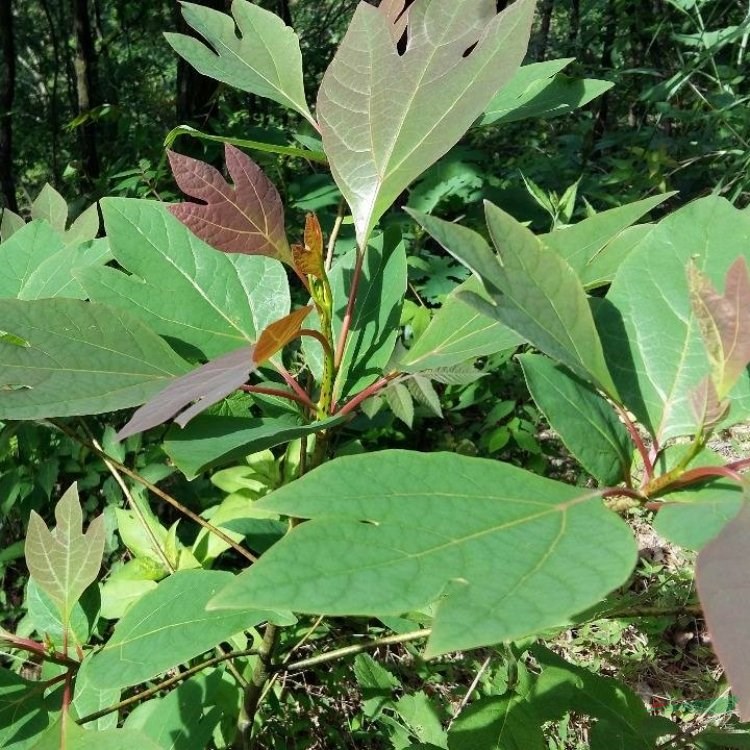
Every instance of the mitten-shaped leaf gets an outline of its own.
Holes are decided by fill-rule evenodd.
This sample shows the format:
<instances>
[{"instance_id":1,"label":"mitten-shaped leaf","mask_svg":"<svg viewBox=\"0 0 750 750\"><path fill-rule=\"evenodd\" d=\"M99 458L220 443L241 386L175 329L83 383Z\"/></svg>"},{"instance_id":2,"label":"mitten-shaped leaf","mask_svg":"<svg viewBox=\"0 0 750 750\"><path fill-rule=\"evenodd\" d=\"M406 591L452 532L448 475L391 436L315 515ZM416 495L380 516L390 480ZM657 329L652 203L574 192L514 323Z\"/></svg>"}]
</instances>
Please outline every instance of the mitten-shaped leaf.
<instances>
[{"instance_id":1,"label":"mitten-shaped leaf","mask_svg":"<svg viewBox=\"0 0 750 750\"><path fill-rule=\"evenodd\" d=\"M307 213L304 235L304 245L296 244L292 246L295 268L301 275L310 275L320 280L325 276L323 249L323 237L319 221L314 213Z\"/></svg>"},{"instance_id":2,"label":"mitten-shaped leaf","mask_svg":"<svg viewBox=\"0 0 750 750\"><path fill-rule=\"evenodd\" d=\"M692 263L687 267L692 306L705 343L712 369L713 381L719 398L726 396L745 370L750 360L750 280L745 258L740 256L727 271L724 296L718 293L707 276Z\"/></svg>"},{"instance_id":3,"label":"mitten-shaped leaf","mask_svg":"<svg viewBox=\"0 0 750 750\"><path fill-rule=\"evenodd\" d=\"M364 246L375 223L410 182L453 147L518 68L526 50L534 7L534 0L520 0L498 15L494 0L418 0L402 13L404 3L390 0L375 8L361 1L347 33L325 75L318 97L318 111L325 149L336 181L351 207L360 246ZM399 55L398 44L406 23L407 41L405 52Z\"/></svg>"},{"instance_id":4,"label":"mitten-shaped leaf","mask_svg":"<svg viewBox=\"0 0 750 750\"><path fill-rule=\"evenodd\" d=\"M56 528L51 532L40 516L32 510L29 522L25 546L25 555L30 574L39 587L46 592L58 607L64 624L68 624L73 607L88 586L96 580L102 561L105 539L103 516L99 516L92 520L86 533L82 533L83 517L76 486L74 485L67 490L55 508Z\"/></svg>"},{"instance_id":5,"label":"mitten-shaped leaf","mask_svg":"<svg viewBox=\"0 0 750 750\"><path fill-rule=\"evenodd\" d=\"M205 203L188 202L170 206L169 211L193 231L196 235L212 246L225 252L264 255L292 264L292 258L285 232L283 204L277 190L255 162L234 146L227 144L225 148L226 166L235 186L230 185L218 170L205 162L169 151L169 158L175 179L181 191Z\"/></svg>"},{"instance_id":6,"label":"mitten-shaped leaf","mask_svg":"<svg viewBox=\"0 0 750 750\"><path fill-rule=\"evenodd\" d=\"M278 16L246 0L234 0L231 9L233 17L197 4L182 3L183 16L188 25L205 37L208 45L188 35L166 33L166 38L175 51L202 74L247 92L271 99L302 114L307 120L316 125L305 100L302 71L302 63L298 37Z\"/></svg>"}]
</instances>

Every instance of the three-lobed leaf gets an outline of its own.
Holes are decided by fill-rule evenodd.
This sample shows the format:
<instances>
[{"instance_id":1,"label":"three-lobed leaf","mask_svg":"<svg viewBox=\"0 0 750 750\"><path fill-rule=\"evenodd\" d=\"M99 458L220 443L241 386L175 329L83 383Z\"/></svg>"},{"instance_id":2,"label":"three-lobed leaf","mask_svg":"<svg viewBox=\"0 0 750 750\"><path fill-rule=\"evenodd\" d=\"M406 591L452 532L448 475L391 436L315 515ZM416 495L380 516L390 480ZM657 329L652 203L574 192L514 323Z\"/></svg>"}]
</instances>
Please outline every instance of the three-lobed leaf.
<instances>
[{"instance_id":1,"label":"three-lobed leaf","mask_svg":"<svg viewBox=\"0 0 750 750\"><path fill-rule=\"evenodd\" d=\"M343 40L325 75L318 96L318 112L324 144L335 180L351 208L360 246L364 247L376 222L399 195L417 177L456 144L502 86L514 75L526 51L534 7L534 0L521 0L497 15L495 4L486 0L418 0L401 15L398 9L404 6L388 2L377 8L361 1ZM406 50L400 55L397 46L404 29L407 35Z\"/></svg>"},{"instance_id":2,"label":"three-lobed leaf","mask_svg":"<svg viewBox=\"0 0 750 750\"><path fill-rule=\"evenodd\" d=\"M177 184L185 194L202 202L184 202L169 206L170 212L210 246L226 252L268 256L292 264L292 258L284 227L284 207L278 191L256 163L241 151L230 144L225 145L225 159L228 171L234 184L230 185L217 169L203 161L168 151L169 160Z\"/></svg>"},{"instance_id":3,"label":"three-lobed leaf","mask_svg":"<svg viewBox=\"0 0 750 750\"><path fill-rule=\"evenodd\" d=\"M181 34L167 33L166 38L173 49L200 73L246 92L268 98L298 112L316 127L316 122L309 110L304 93L301 52L297 35L278 16L247 0L232 0L231 16L195 3L182 3L183 16L187 24L204 37L207 44L193 37Z\"/></svg>"},{"instance_id":4,"label":"three-lobed leaf","mask_svg":"<svg viewBox=\"0 0 750 750\"><path fill-rule=\"evenodd\" d=\"M386 451L336 459L255 503L259 509L313 520L300 525L239 576L210 603L210 607L235 608L255 606L334 615L397 615L438 602L427 654L432 655L514 639L563 623L566 618L592 604L627 579L636 559L635 543L625 524L603 506L597 493L544 479L509 465L451 454L425 454L403 451ZM581 545L581 539L597 539L597 545Z\"/></svg>"},{"instance_id":5,"label":"three-lobed leaf","mask_svg":"<svg viewBox=\"0 0 750 750\"><path fill-rule=\"evenodd\" d=\"M72 610L87 587L97 579L104 552L105 533L103 516L98 516L92 520L86 533L82 532L83 516L76 485L72 485L63 495L55 508L56 528L51 532L40 516L33 510L29 521L25 545L25 555L30 574L38 586L43 589L59 608L64 627L68 624Z\"/></svg>"}]
</instances>

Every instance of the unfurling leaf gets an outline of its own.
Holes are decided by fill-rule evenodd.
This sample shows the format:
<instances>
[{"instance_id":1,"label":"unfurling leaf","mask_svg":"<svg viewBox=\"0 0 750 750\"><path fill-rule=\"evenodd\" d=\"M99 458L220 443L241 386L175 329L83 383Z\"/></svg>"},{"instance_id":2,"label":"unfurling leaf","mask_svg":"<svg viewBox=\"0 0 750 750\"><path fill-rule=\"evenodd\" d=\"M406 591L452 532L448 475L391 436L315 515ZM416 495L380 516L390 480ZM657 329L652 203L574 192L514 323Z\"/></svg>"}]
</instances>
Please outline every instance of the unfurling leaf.
<instances>
[{"instance_id":1,"label":"unfurling leaf","mask_svg":"<svg viewBox=\"0 0 750 750\"><path fill-rule=\"evenodd\" d=\"M714 648L726 672L732 691L738 700L738 710L742 721L750 721L750 651L747 646L747 635L750 630L750 547L750 506L746 503L740 513L724 527L720 534L708 543L699 553L696 563L696 585Z\"/></svg>"},{"instance_id":2,"label":"unfurling leaf","mask_svg":"<svg viewBox=\"0 0 750 750\"><path fill-rule=\"evenodd\" d=\"M298 335L304 320L312 310L312 306L306 306L295 311L266 327L260 335L253 350L253 360L257 366L273 356Z\"/></svg>"},{"instance_id":3,"label":"unfurling leaf","mask_svg":"<svg viewBox=\"0 0 750 750\"><path fill-rule=\"evenodd\" d=\"M688 277L691 300L711 363L713 379L718 399L722 398L730 392L750 361L750 278L744 257L740 257L732 264L726 275L725 292L723 296L716 291L711 282L692 262L688 267Z\"/></svg>"},{"instance_id":4,"label":"unfurling leaf","mask_svg":"<svg viewBox=\"0 0 750 750\"><path fill-rule=\"evenodd\" d=\"M310 275L319 280L325 276L322 231L317 216L313 213L307 213L304 235L304 246L296 244L292 246L295 268L301 275Z\"/></svg>"},{"instance_id":5,"label":"unfurling leaf","mask_svg":"<svg viewBox=\"0 0 750 750\"><path fill-rule=\"evenodd\" d=\"M186 23L206 38L208 45L188 35L169 33L165 35L171 46L200 73L244 91L268 98L297 111L316 127L317 125L306 103L303 82L301 54L297 34L276 15L247 0L234 0L231 8L233 17L198 4L182 3L182 12Z\"/></svg>"},{"instance_id":6,"label":"unfurling leaf","mask_svg":"<svg viewBox=\"0 0 750 750\"><path fill-rule=\"evenodd\" d=\"M56 528L51 532L36 511L31 512L25 546L25 555L30 574L38 586L52 599L59 609L63 624L67 626L73 608L87 587L97 579L104 551L105 535L103 516L99 516L92 520L86 533L82 533L83 516L76 488L74 484L66 491L55 508Z\"/></svg>"},{"instance_id":7,"label":"unfurling leaf","mask_svg":"<svg viewBox=\"0 0 750 750\"><path fill-rule=\"evenodd\" d=\"M264 255L291 264L292 258L285 232L283 204L277 190L255 162L236 147L226 144L225 149L226 166L235 186L230 185L218 170L205 162L169 151L169 159L176 181L182 192L205 203L187 202L170 206L169 211L199 237L212 246L225 252Z\"/></svg>"},{"instance_id":8,"label":"unfurling leaf","mask_svg":"<svg viewBox=\"0 0 750 750\"><path fill-rule=\"evenodd\" d=\"M131 419L117 434L117 439L121 440L161 424L174 417L177 424L184 427L191 419L209 407L223 399L244 384L256 367L253 357L253 347L244 347L210 361L185 375L176 379L137 410Z\"/></svg>"},{"instance_id":9,"label":"unfurling leaf","mask_svg":"<svg viewBox=\"0 0 750 750\"><path fill-rule=\"evenodd\" d=\"M533 0L519 0L498 15L493 0L418 0L404 13L402 0L388 0L376 8L361 1L346 35L324 77L318 97L318 110L324 145L336 181L351 208L360 245L364 247L375 223L408 185L455 144L479 116L500 88L512 78L526 52L534 6ZM406 26L408 40L404 53L399 55L398 45Z\"/></svg>"}]
</instances>

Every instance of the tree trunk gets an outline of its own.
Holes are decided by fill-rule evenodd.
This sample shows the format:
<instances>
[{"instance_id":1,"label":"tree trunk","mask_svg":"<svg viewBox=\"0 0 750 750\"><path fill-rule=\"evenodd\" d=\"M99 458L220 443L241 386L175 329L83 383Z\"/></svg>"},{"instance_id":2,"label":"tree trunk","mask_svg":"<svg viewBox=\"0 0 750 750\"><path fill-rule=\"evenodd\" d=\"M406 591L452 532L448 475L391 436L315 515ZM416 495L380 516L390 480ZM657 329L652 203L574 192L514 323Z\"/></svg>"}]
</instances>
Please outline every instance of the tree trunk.
<instances>
[{"instance_id":1,"label":"tree trunk","mask_svg":"<svg viewBox=\"0 0 750 750\"><path fill-rule=\"evenodd\" d=\"M78 115L85 115L98 104L96 54L91 25L88 0L73 0L73 20L76 49L74 64L75 71ZM100 165L97 146L96 126L93 121L89 120L79 127L79 138L81 153L81 171L84 187L90 189L100 174Z\"/></svg>"},{"instance_id":2,"label":"tree trunk","mask_svg":"<svg viewBox=\"0 0 750 750\"><path fill-rule=\"evenodd\" d=\"M277 7L276 12L279 17L284 21L287 26L293 26L293 22L289 0L277 0Z\"/></svg>"},{"instance_id":3,"label":"tree trunk","mask_svg":"<svg viewBox=\"0 0 750 750\"><path fill-rule=\"evenodd\" d=\"M571 7L569 21L568 35L567 39L572 56L577 56L577 51L579 44L580 20L580 0L571 0Z\"/></svg>"},{"instance_id":4,"label":"tree trunk","mask_svg":"<svg viewBox=\"0 0 750 750\"><path fill-rule=\"evenodd\" d=\"M179 123L198 122L202 127L209 120L215 109L214 97L218 89L218 83L214 80L200 74L180 57L177 66L176 115ZM178 9L179 5L175 4L175 20L181 33L200 38L198 34L186 24ZM197 4L220 11L225 12L229 10L229 4L227 0L197 0Z\"/></svg>"},{"instance_id":5,"label":"tree trunk","mask_svg":"<svg viewBox=\"0 0 750 750\"><path fill-rule=\"evenodd\" d=\"M536 61L543 61L546 57L549 40L552 14L554 6L554 0L543 0L540 10L541 17L539 33L539 39L536 56Z\"/></svg>"},{"instance_id":6,"label":"tree trunk","mask_svg":"<svg viewBox=\"0 0 750 750\"><path fill-rule=\"evenodd\" d=\"M15 90L15 49L13 25L12 0L0 0L0 159L0 192L5 206L14 212L18 210L13 172L12 151L12 113Z\"/></svg>"}]
</instances>

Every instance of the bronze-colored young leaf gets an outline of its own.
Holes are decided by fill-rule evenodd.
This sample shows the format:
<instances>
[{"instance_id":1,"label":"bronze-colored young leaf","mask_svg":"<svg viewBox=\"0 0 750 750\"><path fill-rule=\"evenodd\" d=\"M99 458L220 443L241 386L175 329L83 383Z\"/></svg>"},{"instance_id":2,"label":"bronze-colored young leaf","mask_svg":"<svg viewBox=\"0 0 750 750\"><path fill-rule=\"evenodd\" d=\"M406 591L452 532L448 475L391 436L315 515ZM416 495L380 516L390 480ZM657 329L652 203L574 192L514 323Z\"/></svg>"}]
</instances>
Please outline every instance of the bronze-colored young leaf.
<instances>
[{"instance_id":1,"label":"bronze-colored young leaf","mask_svg":"<svg viewBox=\"0 0 750 750\"><path fill-rule=\"evenodd\" d=\"M41 517L32 509L25 545L25 557L30 574L36 583L58 606L63 624L67 626L73 608L87 587L97 579L104 551L105 535L103 516L98 516L92 520L86 533L82 533L83 516L78 497L77 488L74 483L64 494L55 508L56 528L51 532Z\"/></svg>"},{"instance_id":2,"label":"bronze-colored young leaf","mask_svg":"<svg viewBox=\"0 0 750 750\"><path fill-rule=\"evenodd\" d=\"M718 396L722 398L727 395L750 362L750 278L744 257L739 257L727 271L724 296L718 293L707 276L691 262L688 268L689 285L692 303L711 363L714 382Z\"/></svg>"},{"instance_id":3,"label":"bronze-colored young leaf","mask_svg":"<svg viewBox=\"0 0 750 750\"><path fill-rule=\"evenodd\" d=\"M230 185L217 169L204 162L169 150L168 155L176 182L183 192L204 203L187 202L170 206L169 210L196 235L212 246L225 252L264 255L291 264L292 258L284 227L284 209L278 191L254 161L234 146L225 144L225 157L227 168L234 184Z\"/></svg>"},{"instance_id":4,"label":"bronze-colored young leaf","mask_svg":"<svg viewBox=\"0 0 750 750\"><path fill-rule=\"evenodd\" d=\"M300 274L312 276L321 280L325 274L324 265L323 236L319 221L315 213L307 213L304 235L304 246L296 244L292 246L295 268Z\"/></svg>"},{"instance_id":5,"label":"bronze-colored young leaf","mask_svg":"<svg viewBox=\"0 0 750 750\"><path fill-rule=\"evenodd\" d=\"M297 336L306 317L312 311L312 306L306 306L295 311L266 327L262 332L254 348L253 355L253 360L257 366L269 359Z\"/></svg>"},{"instance_id":6,"label":"bronze-colored young leaf","mask_svg":"<svg viewBox=\"0 0 750 750\"><path fill-rule=\"evenodd\" d=\"M726 672L731 688L738 701L738 710L742 721L750 721L750 651L748 647L748 633L750 629L750 555L750 505L746 504L738 515L725 526L721 533L706 545L699 553L696 564L696 583L703 610L715 650Z\"/></svg>"},{"instance_id":7,"label":"bronze-colored young leaf","mask_svg":"<svg viewBox=\"0 0 750 750\"><path fill-rule=\"evenodd\" d=\"M376 8L366 2L360 2L346 35L324 77L318 97L318 111L324 146L336 181L351 208L360 246L365 246L373 226L404 189L427 168L454 146L487 106L495 94L512 78L526 51L534 7L534 0L519 0L498 15L494 0L418 0L402 13L404 2L389 0ZM398 44L406 27L408 39L405 51L400 55Z\"/></svg>"},{"instance_id":8,"label":"bronze-colored young leaf","mask_svg":"<svg viewBox=\"0 0 750 750\"><path fill-rule=\"evenodd\" d=\"M253 347L244 347L212 360L176 379L137 410L131 419L117 434L117 439L121 440L161 424L174 417L176 423L183 427L194 417L209 407L218 402L242 386L256 367L253 357Z\"/></svg>"}]
</instances>

